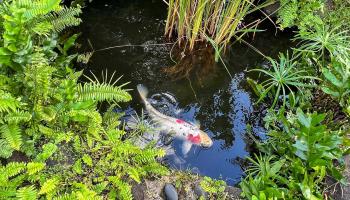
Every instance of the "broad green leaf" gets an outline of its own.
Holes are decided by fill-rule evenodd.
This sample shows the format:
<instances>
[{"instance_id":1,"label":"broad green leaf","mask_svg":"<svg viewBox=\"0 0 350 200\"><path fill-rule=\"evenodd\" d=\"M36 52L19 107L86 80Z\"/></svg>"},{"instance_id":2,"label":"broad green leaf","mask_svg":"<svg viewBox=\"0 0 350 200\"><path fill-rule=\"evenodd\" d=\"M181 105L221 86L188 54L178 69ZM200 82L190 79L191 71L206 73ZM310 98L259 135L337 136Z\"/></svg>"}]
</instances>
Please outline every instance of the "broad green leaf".
<instances>
[{"instance_id":1,"label":"broad green leaf","mask_svg":"<svg viewBox=\"0 0 350 200\"><path fill-rule=\"evenodd\" d=\"M322 68L322 72L326 79L334 85L338 87L342 87L343 84L342 83L330 70L326 68Z\"/></svg>"}]
</instances>

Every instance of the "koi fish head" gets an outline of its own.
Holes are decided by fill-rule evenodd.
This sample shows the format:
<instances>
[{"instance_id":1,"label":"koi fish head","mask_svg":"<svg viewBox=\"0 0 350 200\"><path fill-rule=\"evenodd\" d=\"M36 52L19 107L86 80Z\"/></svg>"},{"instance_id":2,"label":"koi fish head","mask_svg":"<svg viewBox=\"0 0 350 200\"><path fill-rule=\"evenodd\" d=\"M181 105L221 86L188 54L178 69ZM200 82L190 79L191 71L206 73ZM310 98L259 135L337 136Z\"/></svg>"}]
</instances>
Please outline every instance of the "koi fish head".
<instances>
[{"instance_id":1,"label":"koi fish head","mask_svg":"<svg viewBox=\"0 0 350 200\"><path fill-rule=\"evenodd\" d=\"M210 137L204 132L200 130L199 129L199 133L195 134L188 134L187 139L189 141L194 144L200 145L201 146L207 148L211 147L213 143Z\"/></svg>"},{"instance_id":2,"label":"koi fish head","mask_svg":"<svg viewBox=\"0 0 350 200\"><path fill-rule=\"evenodd\" d=\"M201 137L201 141L200 143L202 147L208 148L212 146L213 145L213 141L211 139L208 135L208 134L203 131L200 130L199 136Z\"/></svg>"},{"instance_id":3,"label":"koi fish head","mask_svg":"<svg viewBox=\"0 0 350 200\"><path fill-rule=\"evenodd\" d=\"M203 131L200 130L199 126L197 126L194 124L192 124L180 119L178 119L177 118L176 123L184 126L189 128L190 132L187 135L186 140L189 141L189 144L194 144L199 145L205 148L207 148L211 147L213 143L211 139L208 135L208 134Z\"/></svg>"}]
</instances>

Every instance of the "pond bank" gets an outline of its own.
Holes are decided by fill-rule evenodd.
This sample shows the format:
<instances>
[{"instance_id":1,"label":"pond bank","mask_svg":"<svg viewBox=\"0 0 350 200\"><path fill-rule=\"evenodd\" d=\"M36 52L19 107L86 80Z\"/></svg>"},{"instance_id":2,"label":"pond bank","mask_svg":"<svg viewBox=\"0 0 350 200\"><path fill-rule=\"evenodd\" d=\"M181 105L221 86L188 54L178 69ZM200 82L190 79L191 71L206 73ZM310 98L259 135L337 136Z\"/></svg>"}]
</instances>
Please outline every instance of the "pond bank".
<instances>
[{"instance_id":1,"label":"pond bank","mask_svg":"<svg viewBox=\"0 0 350 200\"><path fill-rule=\"evenodd\" d=\"M196 194L195 190L200 184L204 177L186 172L176 171L172 171L170 175L166 176L162 176L161 178L149 179L145 180L139 184L134 184L132 189L133 193L134 200L161 200L165 199L164 188L167 183L174 185L177 191L180 200L182 199L191 200L195 200L200 198ZM226 186L225 191L226 199L233 200L240 200L244 198L240 197L241 191L238 187ZM214 199L212 198L205 198L208 199Z\"/></svg>"}]
</instances>

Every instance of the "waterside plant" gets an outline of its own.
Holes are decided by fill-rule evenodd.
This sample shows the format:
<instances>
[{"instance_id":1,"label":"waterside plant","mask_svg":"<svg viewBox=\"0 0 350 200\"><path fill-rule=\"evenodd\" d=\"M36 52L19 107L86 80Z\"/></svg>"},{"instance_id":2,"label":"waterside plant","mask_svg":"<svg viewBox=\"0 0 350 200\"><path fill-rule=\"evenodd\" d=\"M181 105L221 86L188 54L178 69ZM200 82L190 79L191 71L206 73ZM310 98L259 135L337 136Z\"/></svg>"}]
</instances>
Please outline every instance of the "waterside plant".
<instances>
[{"instance_id":1,"label":"waterside plant","mask_svg":"<svg viewBox=\"0 0 350 200\"><path fill-rule=\"evenodd\" d=\"M299 42L297 46L293 48L295 66L293 70L297 73L287 77L297 82L297 87L290 89L288 95L272 89L266 92L265 82L271 83L271 78L260 84L251 79L247 80L260 98L266 93L275 98L265 118L268 137L265 141L261 141L253 137L259 152L249 158L250 165L247 169L247 176L240 184L244 197L255 200L280 199L329 199L333 197L329 191L334 185L329 186L330 181L337 185L344 185L348 182L344 176L344 158L349 152L349 144L348 132L350 128L348 124L349 116L349 62L350 54L348 46L350 41L347 27L336 23L329 23L328 16L314 15L318 19L309 24L303 24L305 17L311 19L310 13L292 16L295 21L289 21L292 13L303 12L303 8L307 10L312 6L316 6L320 4L312 4L312 2L321 2L316 0L309 2L291 1L285 5L292 6L300 5L302 9L292 11L292 7L282 7L280 14L282 24L289 22L293 25L298 25L298 32L295 38ZM317 102L328 100L343 113L336 113L346 116L332 120L333 110L328 110L327 114L317 114ZM269 76L276 75L276 68L273 64L269 69L259 69L254 71L261 72ZM315 94L320 91L330 98L317 100ZM283 63L272 61L278 68L284 68ZM301 85L306 83L310 84L312 76L313 89ZM310 78L304 79L297 74L301 73ZM310 97L305 98L305 93L309 94ZM326 14L334 16L335 12ZM288 81L283 81L283 84L288 84ZM294 101L300 98L304 101ZM284 72L293 72L288 70Z\"/></svg>"},{"instance_id":2,"label":"waterside plant","mask_svg":"<svg viewBox=\"0 0 350 200\"><path fill-rule=\"evenodd\" d=\"M244 24L243 19L250 13L264 6L265 4L259 6L255 6L252 0L236 0L234 1L218 0L211 1L207 0L198 0L194 1L186 0L170 0L167 2L168 6L168 12L167 21L164 34L170 38L176 33L179 42L189 43L189 50L193 49L197 41L208 41L208 38L212 39L215 43L218 46L223 50L233 37L241 37L241 34L252 31L258 21L255 21L249 24Z\"/></svg>"},{"instance_id":3,"label":"waterside plant","mask_svg":"<svg viewBox=\"0 0 350 200\"><path fill-rule=\"evenodd\" d=\"M131 139L132 134L128 134L123 130L119 119L121 114L114 111L113 106L102 115L98 109L98 105L102 103L112 104L126 102L131 100L130 94L120 85L107 81L95 81L81 82L82 71L75 71L72 66L78 54L70 54L70 50L74 45L78 35L63 39L57 35L66 28L77 25L82 21L77 17L81 12L80 7L66 8L60 5L61 0L7 0L0 5L0 30L1 34L0 61L0 174L0 199L20 199L24 200L49 199L132 199L131 189L132 183L139 183L146 175L167 174L167 169L156 160L164 155L164 151L153 148L150 144L143 148L134 145Z\"/></svg>"}]
</instances>

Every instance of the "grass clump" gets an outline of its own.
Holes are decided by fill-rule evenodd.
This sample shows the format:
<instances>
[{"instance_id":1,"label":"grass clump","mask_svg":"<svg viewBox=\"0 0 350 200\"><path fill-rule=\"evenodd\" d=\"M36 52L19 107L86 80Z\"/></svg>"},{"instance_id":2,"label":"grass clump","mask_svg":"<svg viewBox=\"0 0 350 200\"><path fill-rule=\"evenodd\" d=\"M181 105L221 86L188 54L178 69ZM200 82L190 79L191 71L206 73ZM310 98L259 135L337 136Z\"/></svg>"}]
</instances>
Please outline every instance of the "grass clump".
<instances>
[{"instance_id":1,"label":"grass clump","mask_svg":"<svg viewBox=\"0 0 350 200\"><path fill-rule=\"evenodd\" d=\"M261 5L257 7L253 5L254 0L237 0L233 1L219 0L209 1L211 0L198 0L194 1L186 0L169 0L168 5L168 13L165 33L168 37L172 37L175 31L179 42L184 41L184 40L189 42L189 50L193 49L197 41L208 41L209 37L216 45L222 48L226 46L232 37L236 37L238 34L252 31L250 28L256 25L257 21L250 24L244 25L243 20L247 15L257 9L265 5Z\"/></svg>"}]
</instances>

